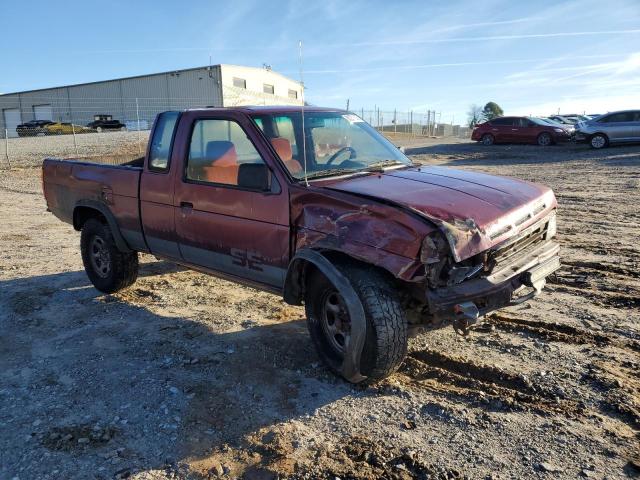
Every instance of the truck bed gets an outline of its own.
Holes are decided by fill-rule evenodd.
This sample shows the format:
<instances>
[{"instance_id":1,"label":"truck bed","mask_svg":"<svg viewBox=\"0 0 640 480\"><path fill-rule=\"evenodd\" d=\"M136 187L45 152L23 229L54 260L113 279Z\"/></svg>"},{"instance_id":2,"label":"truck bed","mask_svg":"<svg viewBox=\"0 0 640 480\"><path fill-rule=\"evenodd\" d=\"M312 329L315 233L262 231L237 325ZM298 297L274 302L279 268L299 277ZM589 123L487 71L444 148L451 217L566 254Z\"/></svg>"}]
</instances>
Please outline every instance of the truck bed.
<instances>
[{"instance_id":1,"label":"truck bed","mask_svg":"<svg viewBox=\"0 0 640 480\"><path fill-rule=\"evenodd\" d=\"M62 221L76 225L77 216L83 207L100 209L104 213L108 222L116 222L124 239L131 248L135 248L135 244L139 243L142 230L139 209L139 187L142 168L142 159L137 159L122 165L106 165L76 160L60 160L46 158L43 163L42 186L49 210Z\"/></svg>"}]
</instances>

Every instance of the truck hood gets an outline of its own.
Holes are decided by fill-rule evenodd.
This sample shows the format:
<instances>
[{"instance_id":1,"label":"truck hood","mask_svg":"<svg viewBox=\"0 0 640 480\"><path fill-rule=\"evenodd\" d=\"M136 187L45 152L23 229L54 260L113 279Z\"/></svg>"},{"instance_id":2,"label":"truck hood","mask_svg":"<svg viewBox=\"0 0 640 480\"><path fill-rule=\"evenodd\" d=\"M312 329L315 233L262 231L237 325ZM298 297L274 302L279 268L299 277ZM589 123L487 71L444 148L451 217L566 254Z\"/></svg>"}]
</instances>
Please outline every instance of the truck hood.
<instances>
[{"instance_id":1,"label":"truck hood","mask_svg":"<svg viewBox=\"0 0 640 480\"><path fill-rule=\"evenodd\" d=\"M556 200L550 188L516 179L442 167L426 166L403 169L390 169L380 174L352 177L330 183L325 186L331 189L376 199L404 207L434 222L448 239L455 261L461 261L505 241L546 215L556 207Z\"/></svg>"}]
</instances>

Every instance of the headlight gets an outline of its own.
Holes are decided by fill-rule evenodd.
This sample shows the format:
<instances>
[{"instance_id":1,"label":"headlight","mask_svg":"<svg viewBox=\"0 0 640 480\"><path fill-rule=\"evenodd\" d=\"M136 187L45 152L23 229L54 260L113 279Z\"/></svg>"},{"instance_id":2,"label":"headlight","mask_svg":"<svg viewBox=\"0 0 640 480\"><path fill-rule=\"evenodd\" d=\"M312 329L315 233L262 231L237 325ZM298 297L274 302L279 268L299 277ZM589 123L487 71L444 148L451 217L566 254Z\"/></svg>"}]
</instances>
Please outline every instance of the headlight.
<instances>
[{"instance_id":1,"label":"headlight","mask_svg":"<svg viewBox=\"0 0 640 480\"><path fill-rule=\"evenodd\" d=\"M554 131L558 133L564 133L565 131L561 128L554 128Z\"/></svg>"},{"instance_id":2,"label":"headlight","mask_svg":"<svg viewBox=\"0 0 640 480\"><path fill-rule=\"evenodd\" d=\"M557 232L557 226L556 215L557 214L553 213L548 222L547 227L546 239L548 240L555 236Z\"/></svg>"}]
</instances>

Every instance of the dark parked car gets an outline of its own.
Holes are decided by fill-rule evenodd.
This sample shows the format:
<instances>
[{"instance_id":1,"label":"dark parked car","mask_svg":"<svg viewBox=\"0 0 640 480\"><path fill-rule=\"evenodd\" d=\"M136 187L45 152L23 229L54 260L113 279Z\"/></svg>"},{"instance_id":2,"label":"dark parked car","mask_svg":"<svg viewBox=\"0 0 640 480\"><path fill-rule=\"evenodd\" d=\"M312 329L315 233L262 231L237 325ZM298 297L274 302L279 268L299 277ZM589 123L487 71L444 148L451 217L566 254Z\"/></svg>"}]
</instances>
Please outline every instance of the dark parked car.
<instances>
[{"instance_id":1,"label":"dark parked car","mask_svg":"<svg viewBox=\"0 0 640 480\"><path fill-rule=\"evenodd\" d=\"M640 142L640 110L630 110L609 113L588 121L579 123L576 133L576 141L589 143L592 148L598 149L613 144Z\"/></svg>"},{"instance_id":2,"label":"dark parked car","mask_svg":"<svg viewBox=\"0 0 640 480\"><path fill-rule=\"evenodd\" d=\"M50 120L32 120L19 125L15 128L18 136L23 137L31 136L44 135L48 134L48 130L45 128L46 126L55 123Z\"/></svg>"},{"instance_id":3,"label":"dark parked car","mask_svg":"<svg viewBox=\"0 0 640 480\"><path fill-rule=\"evenodd\" d=\"M94 129L99 132L101 132L104 130L122 130L126 128L125 124L124 124L118 120L113 120L112 115L94 115L94 121L90 122L87 127Z\"/></svg>"},{"instance_id":4,"label":"dark parked car","mask_svg":"<svg viewBox=\"0 0 640 480\"><path fill-rule=\"evenodd\" d=\"M270 106L201 109L160 113L153 127L146 156L120 166L47 159L43 163L43 189L49 211L81 232L81 254L87 275L97 289L111 293L132 285L138 276L138 251L280 295L288 304L305 305L309 332L320 356L330 369L353 382L380 380L397 369L407 353L407 337L423 328L437 328L451 322L462 333L489 311L526 302L542 291L546 277L560 267L556 234L556 198L549 188L520 180L434 166L416 166L376 130L354 114L339 110L312 108L289 107Z\"/></svg>"},{"instance_id":5,"label":"dark parked car","mask_svg":"<svg viewBox=\"0 0 640 480\"><path fill-rule=\"evenodd\" d=\"M544 120L534 117L499 117L479 125L475 127L472 133L472 140L480 141L485 145L491 145L495 143L533 143L544 146L559 142L567 141L571 139L571 133L565 128L551 124Z\"/></svg>"}]
</instances>

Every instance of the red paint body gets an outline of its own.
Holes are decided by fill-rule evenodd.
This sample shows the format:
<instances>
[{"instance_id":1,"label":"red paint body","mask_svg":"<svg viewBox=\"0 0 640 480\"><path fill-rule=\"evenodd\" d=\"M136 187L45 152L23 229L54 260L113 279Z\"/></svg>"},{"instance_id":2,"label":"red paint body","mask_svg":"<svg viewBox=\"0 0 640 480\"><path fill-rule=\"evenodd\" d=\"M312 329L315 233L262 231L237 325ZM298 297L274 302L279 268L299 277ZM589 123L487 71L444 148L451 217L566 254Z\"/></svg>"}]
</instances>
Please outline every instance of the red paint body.
<instances>
[{"instance_id":1,"label":"red paint body","mask_svg":"<svg viewBox=\"0 0 640 480\"><path fill-rule=\"evenodd\" d=\"M536 144L540 135L546 133L550 135L553 143L569 141L571 137L570 133L558 126L548 125L542 125L532 121L525 117L499 117L499 118L477 125L472 132L472 140L481 141L485 134L493 135L494 143L525 143Z\"/></svg>"},{"instance_id":2,"label":"red paint body","mask_svg":"<svg viewBox=\"0 0 640 480\"><path fill-rule=\"evenodd\" d=\"M82 218L93 208L100 208L120 232L122 248L145 252L201 270L272 291L284 292L287 268L296 251L303 248L337 252L386 270L403 284L422 285L425 290L424 239L435 231L444 233L453 262L463 262L509 242L529 227L550 216L556 208L556 198L548 188L519 180L439 167L411 167L368 173L364 175L325 178L311 181L309 186L291 177L270 143L250 117L256 108L190 110L182 113L177 124L168 172L160 173L149 170L148 156L127 166L108 166L72 161L45 160L43 166L43 185L48 208L59 218L81 228ZM196 120L205 118L228 119L239 123L271 171L271 191L255 191L221 185L199 184L185 180L184 173L192 126ZM261 112L286 112L300 109L293 107L261 108Z\"/></svg>"}]
</instances>

